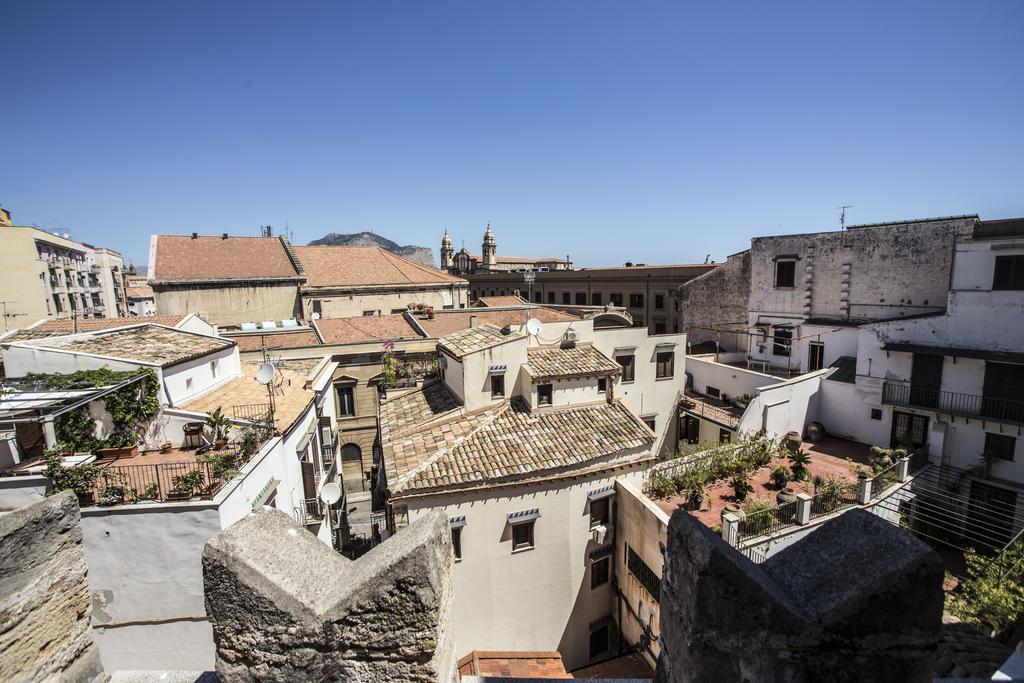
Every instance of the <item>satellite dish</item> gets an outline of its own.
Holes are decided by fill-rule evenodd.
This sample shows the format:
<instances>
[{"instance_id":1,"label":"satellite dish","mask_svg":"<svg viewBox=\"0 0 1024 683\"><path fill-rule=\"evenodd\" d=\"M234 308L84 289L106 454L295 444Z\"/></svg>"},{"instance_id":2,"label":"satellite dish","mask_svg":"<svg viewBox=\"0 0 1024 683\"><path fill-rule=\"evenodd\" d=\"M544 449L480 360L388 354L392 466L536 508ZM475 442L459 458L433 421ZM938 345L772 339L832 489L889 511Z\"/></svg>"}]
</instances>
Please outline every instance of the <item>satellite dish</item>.
<instances>
[{"instance_id":1,"label":"satellite dish","mask_svg":"<svg viewBox=\"0 0 1024 683\"><path fill-rule=\"evenodd\" d=\"M257 370L255 378L259 383L266 385L272 381L275 375L275 368L273 364L268 361L262 363Z\"/></svg>"},{"instance_id":2,"label":"satellite dish","mask_svg":"<svg viewBox=\"0 0 1024 683\"><path fill-rule=\"evenodd\" d=\"M340 487L337 483L331 482L330 483L324 484L320 492L320 497L323 502L329 505L332 505L340 500L342 492Z\"/></svg>"},{"instance_id":3,"label":"satellite dish","mask_svg":"<svg viewBox=\"0 0 1024 683\"><path fill-rule=\"evenodd\" d=\"M527 321L526 326L527 332L531 335L535 336L539 334L542 328L542 322L535 318L531 318Z\"/></svg>"}]
</instances>

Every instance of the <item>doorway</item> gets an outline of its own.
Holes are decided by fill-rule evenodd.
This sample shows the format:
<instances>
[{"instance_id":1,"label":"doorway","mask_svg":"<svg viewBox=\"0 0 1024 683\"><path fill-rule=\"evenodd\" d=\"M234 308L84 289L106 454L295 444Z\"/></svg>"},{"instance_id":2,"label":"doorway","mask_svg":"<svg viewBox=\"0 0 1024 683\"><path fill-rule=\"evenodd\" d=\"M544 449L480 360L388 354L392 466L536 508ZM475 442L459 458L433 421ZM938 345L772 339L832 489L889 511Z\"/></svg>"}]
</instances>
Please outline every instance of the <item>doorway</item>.
<instances>
[{"instance_id":1,"label":"doorway","mask_svg":"<svg viewBox=\"0 0 1024 683\"><path fill-rule=\"evenodd\" d=\"M348 443L343 446L341 450L341 468L345 491L351 493L365 491L365 478L363 468L361 450L359 446L353 443Z\"/></svg>"},{"instance_id":2,"label":"doorway","mask_svg":"<svg viewBox=\"0 0 1024 683\"><path fill-rule=\"evenodd\" d=\"M692 415L684 414L682 417L682 427L681 432L683 441L688 444L696 444L699 442L700 420Z\"/></svg>"},{"instance_id":3,"label":"doorway","mask_svg":"<svg viewBox=\"0 0 1024 683\"><path fill-rule=\"evenodd\" d=\"M910 405L932 408L937 408L939 404L943 364L943 356L928 354L913 353L910 395Z\"/></svg>"},{"instance_id":4,"label":"doorway","mask_svg":"<svg viewBox=\"0 0 1024 683\"><path fill-rule=\"evenodd\" d=\"M895 411L893 413L890 447L895 448L910 446L915 449L927 445L928 426L929 418L914 414Z\"/></svg>"},{"instance_id":5,"label":"doorway","mask_svg":"<svg viewBox=\"0 0 1024 683\"><path fill-rule=\"evenodd\" d=\"M822 369L824 358L824 342L810 342L808 345L808 372L813 372Z\"/></svg>"}]
</instances>

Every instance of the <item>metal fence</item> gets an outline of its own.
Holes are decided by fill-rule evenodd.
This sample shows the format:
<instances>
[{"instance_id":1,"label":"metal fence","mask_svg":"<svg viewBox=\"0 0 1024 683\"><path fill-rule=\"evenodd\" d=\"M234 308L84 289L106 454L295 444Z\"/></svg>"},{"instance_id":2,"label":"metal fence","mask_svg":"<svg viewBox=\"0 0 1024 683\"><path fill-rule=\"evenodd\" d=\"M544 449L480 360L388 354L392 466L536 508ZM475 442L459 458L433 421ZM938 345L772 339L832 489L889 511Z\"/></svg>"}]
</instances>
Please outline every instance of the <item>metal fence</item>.
<instances>
[{"instance_id":1,"label":"metal fence","mask_svg":"<svg viewBox=\"0 0 1024 683\"><path fill-rule=\"evenodd\" d=\"M812 498L809 519L813 520L820 517L825 516L855 505L859 503L858 496L860 485L857 481L840 487L832 487L822 491L816 491Z\"/></svg>"},{"instance_id":2,"label":"metal fence","mask_svg":"<svg viewBox=\"0 0 1024 683\"><path fill-rule=\"evenodd\" d=\"M271 403L261 403L259 404L250 404L236 405L232 406L232 414L234 418L256 422L267 423L271 422Z\"/></svg>"},{"instance_id":3,"label":"metal fence","mask_svg":"<svg viewBox=\"0 0 1024 683\"><path fill-rule=\"evenodd\" d=\"M887 381L883 384L883 403L898 406L925 408L952 415L967 417L983 417L1020 424L1024 424L1024 402L987 396L944 391L913 386L910 383Z\"/></svg>"},{"instance_id":4,"label":"metal fence","mask_svg":"<svg viewBox=\"0 0 1024 683\"><path fill-rule=\"evenodd\" d=\"M790 502L748 514L739 522L737 532L737 545L743 545L745 540L755 537L774 534L787 527L796 525L799 502L794 500Z\"/></svg>"},{"instance_id":5,"label":"metal fence","mask_svg":"<svg viewBox=\"0 0 1024 683\"><path fill-rule=\"evenodd\" d=\"M215 475L211 463L189 462L178 462L147 465L119 465L102 468L93 491L93 501L102 505L112 505L145 501L176 501L194 498L210 499L224 482Z\"/></svg>"},{"instance_id":6,"label":"metal fence","mask_svg":"<svg viewBox=\"0 0 1024 683\"><path fill-rule=\"evenodd\" d=\"M871 489L870 500L877 500L892 486L898 482L898 462L883 470L871 478Z\"/></svg>"}]
</instances>

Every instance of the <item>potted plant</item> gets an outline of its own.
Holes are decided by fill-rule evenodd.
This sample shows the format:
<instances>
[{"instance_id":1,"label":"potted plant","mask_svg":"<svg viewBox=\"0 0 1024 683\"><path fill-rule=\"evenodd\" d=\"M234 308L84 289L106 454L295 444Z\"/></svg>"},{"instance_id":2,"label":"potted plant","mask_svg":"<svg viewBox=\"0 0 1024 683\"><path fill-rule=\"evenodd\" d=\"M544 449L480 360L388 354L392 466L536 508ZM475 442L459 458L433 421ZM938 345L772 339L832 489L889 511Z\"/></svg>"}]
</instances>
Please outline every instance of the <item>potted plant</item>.
<instances>
[{"instance_id":1,"label":"potted plant","mask_svg":"<svg viewBox=\"0 0 1024 683\"><path fill-rule=\"evenodd\" d=\"M803 481L808 477L809 473L808 466L811 461L810 455L803 451L798 449L790 454L789 459L791 466L792 479L795 481Z\"/></svg>"},{"instance_id":2,"label":"potted plant","mask_svg":"<svg viewBox=\"0 0 1024 683\"><path fill-rule=\"evenodd\" d=\"M771 472L771 480L775 488L780 491L786 488L786 486L789 481L791 473L788 467L784 465L780 465Z\"/></svg>"},{"instance_id":3,"label":"potted plant","mask_svg":"<svg viewBox=\"0 0 1024 683\"><path fill-rule=\"evenodd\" d=\"M219 449L223 449L226 445L228 441L228 431L231 423L229 418L222 412L222 408L219 405L216 409L208 414L206 419L206 423L211 429L214 448Z\"/></svg>"},{"instance_id":4,"label":"potted plant","mask_svg":"<svg viewBox=\"0 0 1024 683\"><path fill-rule=\"evenodd\" d=\"M165 454L169 453L173 449L173 445L171 441L166 441L159 445L159 449L160 453Z\"/></svg>"},{"instance_id":5,"label":"potted plant","mask_svg":"<svg viewBox=\"0 0 1024 683\"><path fill-rule=\"evenodd\" d=\"M749 484L745 478L733 477L729 484L732 488L734 492L734 496L735 500L740 501L746 500L747 495L753 491L753 487Z\"/></svg>"},{"instance_id":6,"label":"potted plant","mask_svg":"<svg viewBox=\"0 0 1024 683\"><path fill-rule=\"evenodd\" d=\"M139 451L139 442L138 435L133 432L116 432L104 440L102 448L97 449L96 455L103 459L112 459L131 458L137 456Z\"/></svg>"},{"instance_id":7,"label":"potted plant","mask_svg":"<svg viewBox=\"0 0 1024 683\"><path fill-rule=\"evenodd\" d=\"M205 482L204 474L200 469L195 469L185 474L179 475L172 477L172 482L174 498L181 499L191 498L195 492L201 491Z\"/></svg>"},{"instance_id":8,"label":"potted plant","mask_svg":"<svg viewBox=\"0 0 1024 683\"><path fill-rule=\"evenodd\" d=\"M44 474L52 481L54 492L69 490L74 491L78 498L80 506L85 507L91 505L95 502L95 486L101 470L95 464L84 464L68 467L63 465L63 455L64 447L59 446L43 454L47 464Z\"/></svg>"}]
</instances>

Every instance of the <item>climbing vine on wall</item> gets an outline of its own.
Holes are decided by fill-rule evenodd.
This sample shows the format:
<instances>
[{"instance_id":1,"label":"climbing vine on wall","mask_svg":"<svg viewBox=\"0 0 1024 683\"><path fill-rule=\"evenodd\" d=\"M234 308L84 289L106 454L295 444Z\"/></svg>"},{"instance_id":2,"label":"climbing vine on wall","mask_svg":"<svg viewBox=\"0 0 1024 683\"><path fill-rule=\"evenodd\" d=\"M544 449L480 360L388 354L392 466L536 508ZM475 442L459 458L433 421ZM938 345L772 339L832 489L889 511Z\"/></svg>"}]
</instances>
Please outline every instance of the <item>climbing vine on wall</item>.
<instances>
[{"instance_id":1,"label":"climbing vine on wall","mask_svg":"<svg viewBox=\"0 0 1024 683\"><path fill-rule=\"evenodd\" d=\"M23 381L35 383L49 390L95 388L114 385L140 375L145 376L142 380L106 395L103 400L106 411L111 415L114 431L105 439L96 439L94 422L87 405L64 414L55 420L55 431L59 441L78 451L93 451L100 448L131 446L138 442L149 419L159 412L158 381L155 371L149 368L126 372L117 372L104 368L57 375L27 375Z\"/></svg>"}]
</instances>

